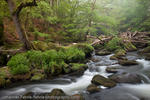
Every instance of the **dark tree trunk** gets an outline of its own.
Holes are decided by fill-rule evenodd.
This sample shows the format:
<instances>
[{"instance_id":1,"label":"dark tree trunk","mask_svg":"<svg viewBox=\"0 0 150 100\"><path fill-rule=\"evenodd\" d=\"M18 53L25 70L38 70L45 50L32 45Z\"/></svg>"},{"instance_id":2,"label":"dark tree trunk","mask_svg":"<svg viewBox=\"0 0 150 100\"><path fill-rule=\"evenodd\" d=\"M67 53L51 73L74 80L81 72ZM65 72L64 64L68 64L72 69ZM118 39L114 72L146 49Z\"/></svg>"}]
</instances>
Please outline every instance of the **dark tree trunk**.
<instances>
[{"instance_id":1,"label":"dark tree trunk","mask_svg":"<svg viewBox=\"0 0 150 100\"><path fill-rule=\"evenodd\" d=\"M6 0L6 1L8 4L9 9L12 16L13 21L16 27L16 30L19 36L20 41L24 44L23 45L24 49L28 50L33 49L33 47L29 40L28 40L27 36L22 27L20 22L19 15L23 7L24 8L29 6L33 6L37 4L36 3L35 0L33 0L33 2L24 3L20 4L21 5L17 7L16 11L14 11L15 7L13 0Z\"/></svg>"}]
</instances>

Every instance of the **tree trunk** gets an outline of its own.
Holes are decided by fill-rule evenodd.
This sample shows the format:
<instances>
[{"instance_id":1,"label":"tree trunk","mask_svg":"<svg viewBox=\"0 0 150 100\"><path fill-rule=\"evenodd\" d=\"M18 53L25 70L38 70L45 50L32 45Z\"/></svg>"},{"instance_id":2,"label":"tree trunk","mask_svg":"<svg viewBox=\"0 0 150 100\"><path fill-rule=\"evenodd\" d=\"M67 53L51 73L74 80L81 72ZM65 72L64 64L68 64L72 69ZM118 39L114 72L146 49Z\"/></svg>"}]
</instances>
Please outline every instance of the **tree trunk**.
<instances>
[{"instance_id":1,"label":"tree trunk","mask_svg":"<svg viewBox=\"0 0 150 100\"><path fill-rule=\"evenodd\" d=\"M33 49L33 47L31 43L29 41L24 31L23 30L20 22L18 13L14 13L14 10L15 6L13 1L11 0L7 0L8 5L10 12L12 16L13 21L15 25L17 33L19 36L20 41L24 44L23 45L24 49L28 50Z\"/></svg>"}]
</instances>

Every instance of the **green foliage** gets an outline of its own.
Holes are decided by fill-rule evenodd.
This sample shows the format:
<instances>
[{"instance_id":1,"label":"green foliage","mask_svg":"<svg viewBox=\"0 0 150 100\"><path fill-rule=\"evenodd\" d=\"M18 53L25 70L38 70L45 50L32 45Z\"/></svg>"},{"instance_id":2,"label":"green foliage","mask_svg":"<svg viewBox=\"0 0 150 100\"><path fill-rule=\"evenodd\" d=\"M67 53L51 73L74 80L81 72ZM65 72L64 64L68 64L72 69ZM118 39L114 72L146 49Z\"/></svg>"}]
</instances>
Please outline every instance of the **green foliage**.
<instances>
[{"instance_id":1,"label":"green foliage","mask_svg":"<svg viewBox=\"0 0 150 100\"><path fill-rule=\"evenodd\" d=\"M24 74L31 72L30 71L30 70L29 66L22 64L20 64L16 66L11 68L11 72L13 75Z\"/></svg>"},{"instance_id":2,"label":"green foliage","mask_svg":"<svg viewBox=\"0 0 150 100\"><path fill-rule=\"evenodd\" d=\"M115 37L113 39L106 44L105 45L108 50L113 51L117 49L121 49L122 48L121 45L122 47L121 42L123 40L119 39L121 38Z\"/></svg>"},{"instance_id":3,"label":"green foliage","mask_svg":"<svg viewBox=\"0 0 150 100\"><path fill-rule=\"evenodd\" d=\"M67 48L64 52L65 56L65 60L67 63L72 62L83 62L85 59L85 53L81 50L78 49L74 47L69 47L71 48Z\"/></svg>"},{"instance_id":4,"label":"green foliage","mask_svg":"<svg viewBox=\"0 0 150 100\"><path fill-rule=\"evenodd\" d=\"M12 57L8 63L7 65L9 66L11 71L10 72L15 75L20 74L24 74L30 71L29 65L30 67L29 61L25 55L24 53L22 54L18 54Z\"/></svg>"},{"instance_id":5,"label":"green foliage","mask_svg":"<svg viewBox=\"0 0 150 100\"><path fill-rule=\"evenodd\" d=\"M45 66L45 62L43 54L43 52L39 51L29 51L26 53L27 59L28 57L29 62L31 65L32 66L35 68L42 68L42 66Z\"/></svg>"},{"instance_id":6,"label":"green foliage","mask_svg":"<svg viewBox=\"0 0 150 100\"><path fill-rule=\"evenodd\" d=\"M83 44L81 43L76 45L75 45L72 47L78 48L78 49L83 51L86 55L88 58L94 50L94 49L91 45L87 44Z\"/></svg>"}]
</instances>

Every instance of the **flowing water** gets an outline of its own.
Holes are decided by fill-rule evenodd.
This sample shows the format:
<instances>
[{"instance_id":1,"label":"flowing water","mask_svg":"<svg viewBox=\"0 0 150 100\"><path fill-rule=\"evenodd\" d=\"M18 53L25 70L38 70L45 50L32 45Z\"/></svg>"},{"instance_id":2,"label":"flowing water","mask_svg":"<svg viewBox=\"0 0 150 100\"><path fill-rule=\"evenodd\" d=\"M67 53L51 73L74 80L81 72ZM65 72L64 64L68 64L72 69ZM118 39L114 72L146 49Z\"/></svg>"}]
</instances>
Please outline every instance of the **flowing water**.
<instances>
[{"instance_id":1,"label":"flowing water","mask_svg":"<svg viewBox=\"0 0 150 100\"><path fill-rule=\"evenodd\" d=\"M150 78L149 80L150 74L150 61L145 60L145 59L138 56L136 52L132 52L127 54L127 58L130 60L136 60L139 64L139 65L127 67L122 67L121 65L117 64L117 61L108 59L113 55L103 56L99 56L93 55L92 59L95 59L95 62L93 62L94 60L87 63L88 67L89 67L84 73L81 77L73 77L65 76L61 78L55 79L50 81L46 81L38 83L33 83L22 85L8 89L0 90L0 100L8 100L8 97L6 96L16 97L14 96L22 95L28 92L41 92L39 93L49 92L53 89L55 88L59 88L63 90L66 94L70 95L78 93L83 93L86 98L86 100L150 100ZM91 81L94 75L98 74L102 75L106 77L112 74L106 72L105 69L109 66L119 66L121 67L120 72L123 71L129 72L132 73L136 73L140 74L143 78L143 83L134 85L132 84L119 84L115 87L110 89L106 89L105 87L100 87L104 89L101 92L93 94L89 94L86 92L86 88L90 83L91 85Z\"/></svg>"}]
</instances>

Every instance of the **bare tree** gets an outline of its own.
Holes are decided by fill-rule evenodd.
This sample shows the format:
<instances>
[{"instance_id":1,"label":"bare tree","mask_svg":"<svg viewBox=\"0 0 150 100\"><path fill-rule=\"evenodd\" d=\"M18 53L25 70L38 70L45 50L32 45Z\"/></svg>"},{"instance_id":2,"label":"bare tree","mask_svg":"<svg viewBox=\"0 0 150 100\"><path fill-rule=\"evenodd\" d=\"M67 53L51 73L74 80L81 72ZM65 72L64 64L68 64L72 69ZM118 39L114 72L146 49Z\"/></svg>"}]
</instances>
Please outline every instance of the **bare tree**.
<instances>
[{"instance_id":1,"label":"bare tree","mask_svg":"<svg viewBox=\"0 0 150 100\"><path fill-rule=\"evenodd\" d=\"M20 12L21 12L23 8L34 6L37 6L36 0L34 0L31 2L22 3L16 8L15 4L13 0L5 0L8 4L9 9L12 16L13 21L16 27L17 35L18 33L20 41L24 44L24 49L28 50L33 49L33 47L29 40L28 39L28 38L21 25L20 18L19 19Z\"/></svg>"}]
</instances>

